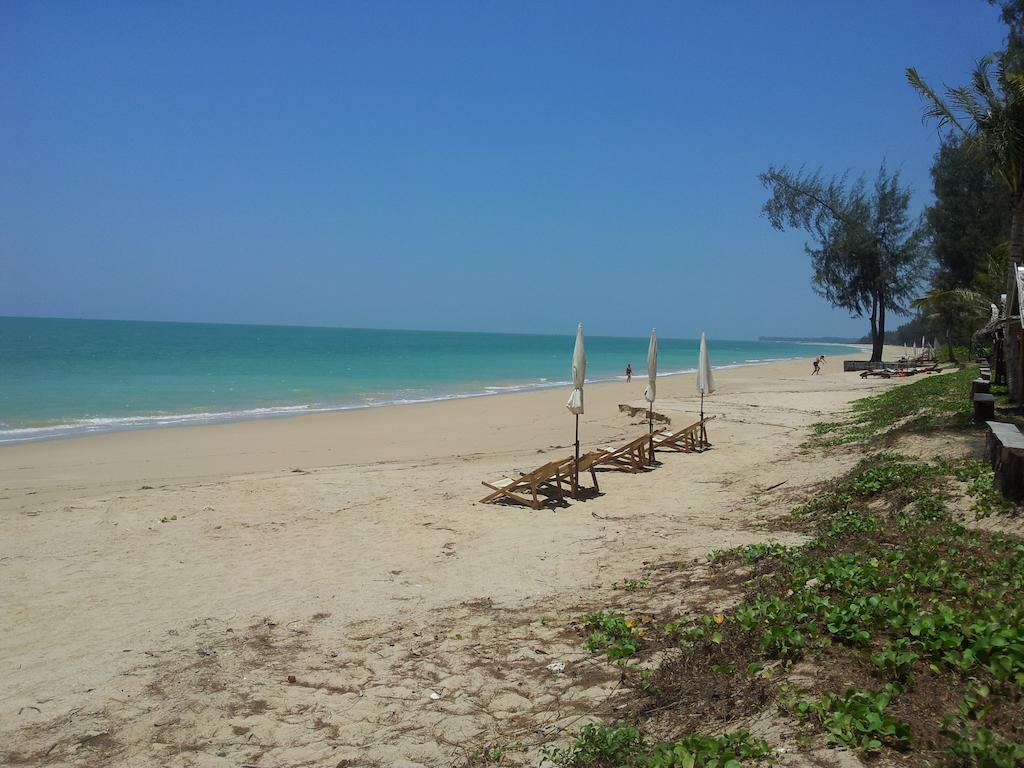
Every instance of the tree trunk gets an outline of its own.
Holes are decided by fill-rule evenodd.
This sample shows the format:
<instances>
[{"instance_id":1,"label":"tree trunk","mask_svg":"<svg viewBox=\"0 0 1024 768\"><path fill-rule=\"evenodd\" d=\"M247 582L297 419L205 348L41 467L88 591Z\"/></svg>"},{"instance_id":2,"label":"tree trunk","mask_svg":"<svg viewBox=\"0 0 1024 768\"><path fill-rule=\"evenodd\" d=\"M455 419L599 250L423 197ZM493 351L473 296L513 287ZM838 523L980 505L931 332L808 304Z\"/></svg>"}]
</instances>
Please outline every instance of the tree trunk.
<instances>
[{"instance_id":1,"label":"tree trunk","mask_svg":"<svg viewBox=\"0 0 1024 768\"><path fill-rule=\"evenodd\" d=\"M870 319L871 329L872 354L870 360L872 362L880 362L882 359L881 346L879 340L877 320L878 314L878 302L877 297L873 297L872 302L872 309Z\"/></svg>"},{"instance_id":2,"label":"tree trunk","mask_svg":"<svg viewBox=\"0 0 1024 768\"><path fill-rule=\"evenodd\" d=\"M878 347L878 361L883 360L885 339L885 332L886 308L884 295L880 295L878 299L878 332L879 336Z\"/></svg>"},{"instance_id":3,"label":"tree trunk","mask_svg":"<svg viewBox=\"0 0 1024 768\"><path fill-rule=\"evenodd\" d=\"M1024 252L1024 196L1018 202L1012 216L1010 247L1010 257L1011 261L1019 266L1024 266L1022 256L1022 252Z\"/></svg>"}]
</instances>

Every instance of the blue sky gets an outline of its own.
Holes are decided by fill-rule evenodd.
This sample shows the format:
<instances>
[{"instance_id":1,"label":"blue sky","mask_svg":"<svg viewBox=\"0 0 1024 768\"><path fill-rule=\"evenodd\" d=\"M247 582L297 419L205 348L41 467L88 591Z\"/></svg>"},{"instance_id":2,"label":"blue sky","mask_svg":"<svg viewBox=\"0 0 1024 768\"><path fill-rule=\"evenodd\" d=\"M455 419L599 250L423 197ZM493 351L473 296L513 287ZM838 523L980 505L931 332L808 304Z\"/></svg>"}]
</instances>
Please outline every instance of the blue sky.
<instances>
[{"instance_id":1,"label":"blue sky","mask_svg":"<svg viewBox=\"0 0 1024 768\"><path fill-rule=\"evenodd\" d=\"M812 295L801 233L776 233L759 213L766 195L755 176L772 163L873 174L884 157L914 187L917 210L930 200L929 168L938 140L902 74L913 65L932 83L962 84L977 58L999 47L1005 31L984 0L683 3L520 2L130 2L2 2L0 25L0 315L18 315L570 333L581 319L591 334L641 335L654 325L663 336L862 335L868 327Z\"/></svg>"}]
</instances>

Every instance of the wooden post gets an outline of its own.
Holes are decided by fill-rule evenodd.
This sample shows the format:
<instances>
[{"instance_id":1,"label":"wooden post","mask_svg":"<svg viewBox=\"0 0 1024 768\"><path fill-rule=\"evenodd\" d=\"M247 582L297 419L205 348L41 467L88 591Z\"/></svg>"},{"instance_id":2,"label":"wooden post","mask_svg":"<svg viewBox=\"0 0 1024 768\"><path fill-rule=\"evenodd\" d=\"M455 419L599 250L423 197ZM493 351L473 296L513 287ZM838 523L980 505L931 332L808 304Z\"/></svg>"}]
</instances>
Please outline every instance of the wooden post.
<instances>
[{"instance_id":1,"label":"wooden post","mask_svg":"<svg viewBox=\"0 0 1024 768\"><path fill-rule=\"evenodd\" d=\"M995 395L980 393L973 395L974 417L975 423L981 423L994 419Z\"/></svg>"},{"instance_id":2,"label":"wooden post","mask_svg":"<svg viewBox=\"0 0 1024 768\"><path fill-rule=\"evenodd\" d=\"M1019 499L1024 489L1024 451L1000 446L996 452L996 460L994 464L994 487L1002 496L1012 499Z\"/></svg>"}]
</instances>

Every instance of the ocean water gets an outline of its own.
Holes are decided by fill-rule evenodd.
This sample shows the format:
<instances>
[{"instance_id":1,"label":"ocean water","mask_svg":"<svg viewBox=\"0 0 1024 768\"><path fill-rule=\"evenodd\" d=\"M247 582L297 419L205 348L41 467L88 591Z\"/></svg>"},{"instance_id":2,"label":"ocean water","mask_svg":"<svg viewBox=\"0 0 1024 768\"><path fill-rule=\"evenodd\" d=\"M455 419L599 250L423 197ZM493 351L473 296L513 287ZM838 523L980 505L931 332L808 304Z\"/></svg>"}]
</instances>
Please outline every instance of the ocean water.
<instances>
[{"instance_id":1,"label":"ocean water","mask_svg":"<svg viewBox=\"0 0 1024 768\"><path fill-rule=\"evenodd\" d=\"M541 387L568 386L575 329L563 336L53 319L0 317L0 444L103 431L221 421L476 396ZM851 352L847 345L708 340L713 366L732 366L822 354L839 356ZM646 377L647 338L586 337L588 383L620 378L628 361L639 379ZM663 338L659 340L659 376L693 370L697 363L697 340Z\"/></svg>"}]
</instances>

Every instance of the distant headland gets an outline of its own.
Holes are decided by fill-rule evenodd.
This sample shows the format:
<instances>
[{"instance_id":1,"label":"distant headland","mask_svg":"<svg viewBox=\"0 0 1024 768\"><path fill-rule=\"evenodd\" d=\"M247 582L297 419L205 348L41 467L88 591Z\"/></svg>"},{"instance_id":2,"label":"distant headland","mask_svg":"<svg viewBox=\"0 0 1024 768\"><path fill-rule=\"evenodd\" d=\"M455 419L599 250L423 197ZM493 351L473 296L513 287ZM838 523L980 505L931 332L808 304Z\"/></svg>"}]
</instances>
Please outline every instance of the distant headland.
<instances>
[{"instance_id":1,"label":"distant headland","mask_svg":"<svg viewBox=\"0 0 1024 768\"><path fill-rule=\"evenodd\" d=\"M859 339L836 337L787 337L765 336L759 336L757 341L764 342L788 342L817 343L830 343L853 344L863 343L864 339Z\"/></svg>"}]
</instances>

